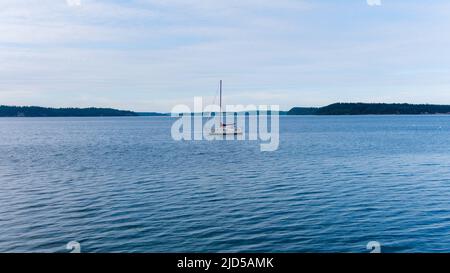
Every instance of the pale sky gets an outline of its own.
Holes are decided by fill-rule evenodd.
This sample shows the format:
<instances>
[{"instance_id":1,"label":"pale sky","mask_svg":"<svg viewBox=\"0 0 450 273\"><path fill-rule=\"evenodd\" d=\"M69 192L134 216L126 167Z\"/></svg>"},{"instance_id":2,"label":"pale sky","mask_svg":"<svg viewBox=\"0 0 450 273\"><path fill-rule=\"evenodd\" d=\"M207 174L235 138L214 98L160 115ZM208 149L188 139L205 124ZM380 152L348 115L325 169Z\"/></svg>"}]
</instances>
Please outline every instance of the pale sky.
<instances>
[{"instance_id":1,"label":"pale sky","mask_svg":"<svg viewBox=\"0 0 450 273\"><path fill-rule=\"evenodd\" d=\"M194 96L203 96L206 103L211 103L220 79L224 80L225 104L279 104L282 109L287 110L294 106L320 106L335 102L397 102L450 104L450 0L382 0L380 6L368 5L366 0L129 0L0 0L0 104L13 105L34 105L56 107L110 107L140 111L168 111L178 103L192 104Z\"/></svg>"}]
</instances>

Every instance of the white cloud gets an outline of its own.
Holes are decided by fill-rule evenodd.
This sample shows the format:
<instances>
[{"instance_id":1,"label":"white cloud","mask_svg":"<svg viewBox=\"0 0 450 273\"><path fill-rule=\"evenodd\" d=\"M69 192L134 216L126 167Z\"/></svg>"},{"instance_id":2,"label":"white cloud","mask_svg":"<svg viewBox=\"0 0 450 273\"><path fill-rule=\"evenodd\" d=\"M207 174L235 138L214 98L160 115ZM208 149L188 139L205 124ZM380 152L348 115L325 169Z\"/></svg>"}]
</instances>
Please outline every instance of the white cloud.
<instances>
[{"instance_id":1,"label":"white cloud","mask_svg":"<svg viewBox=\"0 0 450 273\"><path fill-rule=\"evenodd\" d=\"M367 4L370 6L380 6L382 5L381 0L367 0Z\"/></svg>"},{"instance_id":2,"label":"white cloud","mask_svg":"<svg viewBox=\"0 0 450 273\"><path fill-rule=\"evenodd\" d=\"M81 0L66 0L68 6L74 7L75 6L80 6L81 4Z\"/></svg>"}]
</instances>

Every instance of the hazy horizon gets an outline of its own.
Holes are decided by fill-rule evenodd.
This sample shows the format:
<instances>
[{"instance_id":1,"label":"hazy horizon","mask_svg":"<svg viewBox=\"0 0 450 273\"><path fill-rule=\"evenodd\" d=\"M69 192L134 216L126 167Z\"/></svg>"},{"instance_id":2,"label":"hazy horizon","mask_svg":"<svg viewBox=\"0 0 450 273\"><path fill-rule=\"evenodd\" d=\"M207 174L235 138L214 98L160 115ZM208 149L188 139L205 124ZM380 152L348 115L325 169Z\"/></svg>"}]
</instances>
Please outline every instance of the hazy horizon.
<instances>
[{"instance_id":1,"label":"hazy horizon","mask_svg":"<svg viewBox=\"0 0 450 273\"><path fill-rule=\"evenodd\" d=\"M238 1L162 0L97 0L31 0L21 1L5 0L0 3L0 72L0 105L59 107L106 107L143 112L168 112L178 103L192 105L194 96L202 96L205 103L212 103L220 78L224 81L225 104L278 104L283 111L296 106L318 107L337 102L396 103L429 104L450 104L450 53L450 37L446 34L450 26L450 2L441 0L427 2L416 0L382 0L380 6L368 5L366 0L353 0L340 3L336 1L282 0L278 1L256 0Z\"/></svg>"},{"instance_id":2,"label":"hazy horizon","mask_svg":"<svg viewBox=\"0 0 450 273\"><path fill-rule=\"evenodd\" d=\"M80 109L93 108L106 108L124 111L130 111L138 113L151 113L170 114L171 111L155 111L151 109L144 111L138 111L126 108L117 108L106 106L81 106L83 107L75 106L69 106L65 107L57 106L33 105L10 105L0 104L0 107L4 106L9 107L33 107L52 108L56 109L69 108L76 108ZM280 109L281 112L286 112L294 108L320 108L332 105L333 104L361 104L359 103L368 104L399 104L420 105L443 106L450 106L450 104L437 104L419 103L397 102L392 103L380 102L336 102L325 105L313 106L294 105L288 109ZM191 111L191 113L196 113L195 111ZM226 112L226 109L223 110Z\"/></svg>"}]
</instances>

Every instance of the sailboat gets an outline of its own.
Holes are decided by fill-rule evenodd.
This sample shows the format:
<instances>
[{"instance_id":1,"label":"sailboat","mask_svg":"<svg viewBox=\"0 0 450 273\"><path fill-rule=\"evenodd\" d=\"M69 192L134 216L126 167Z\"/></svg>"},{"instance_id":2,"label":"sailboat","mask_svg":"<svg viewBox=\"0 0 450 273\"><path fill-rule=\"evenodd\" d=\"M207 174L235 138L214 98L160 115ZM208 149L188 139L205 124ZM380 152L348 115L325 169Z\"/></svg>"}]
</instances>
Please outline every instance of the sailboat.
<instances>
[{"instance_id":1,"label":"sailboat","mask_svg":"<svg viewBox=\"0 0 450 273\"><path fill-rule=\"evenodd\" d=\"M219 103L220 107L219 118L219 127L214 126L211 130L211 135L240 135L242 134L242 130L240 128L236 127L234 123L228 124L221 122L223 121L222 114L222 80L220 80L220 98Z\"/></svg>"}]
</instances>

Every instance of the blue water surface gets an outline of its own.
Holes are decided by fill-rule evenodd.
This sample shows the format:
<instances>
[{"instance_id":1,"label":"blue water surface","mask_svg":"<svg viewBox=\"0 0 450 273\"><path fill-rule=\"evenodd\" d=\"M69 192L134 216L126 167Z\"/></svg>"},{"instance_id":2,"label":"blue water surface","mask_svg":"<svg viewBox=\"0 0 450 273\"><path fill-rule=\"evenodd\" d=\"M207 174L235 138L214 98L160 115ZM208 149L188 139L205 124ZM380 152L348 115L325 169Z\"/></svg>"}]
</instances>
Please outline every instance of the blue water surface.
<instances>
[{"instance_id":1,"label":"blue water surface","mask_svg":"<svg viewBox=\"0 0 450 273\"><path fill-rule=\"evenodd\" d=\"M301 116L280 118L280 148L274 152L260 152L260 143L253 141L173 141L169 132L174 119L167 117L72 118L0 118L0 252L67 252L64 245L73 240L80 242L83 252L366 252L366 244L370 241L380 241L383 252L450 252L450 116Z\"/></svg>"}]
</instances>

